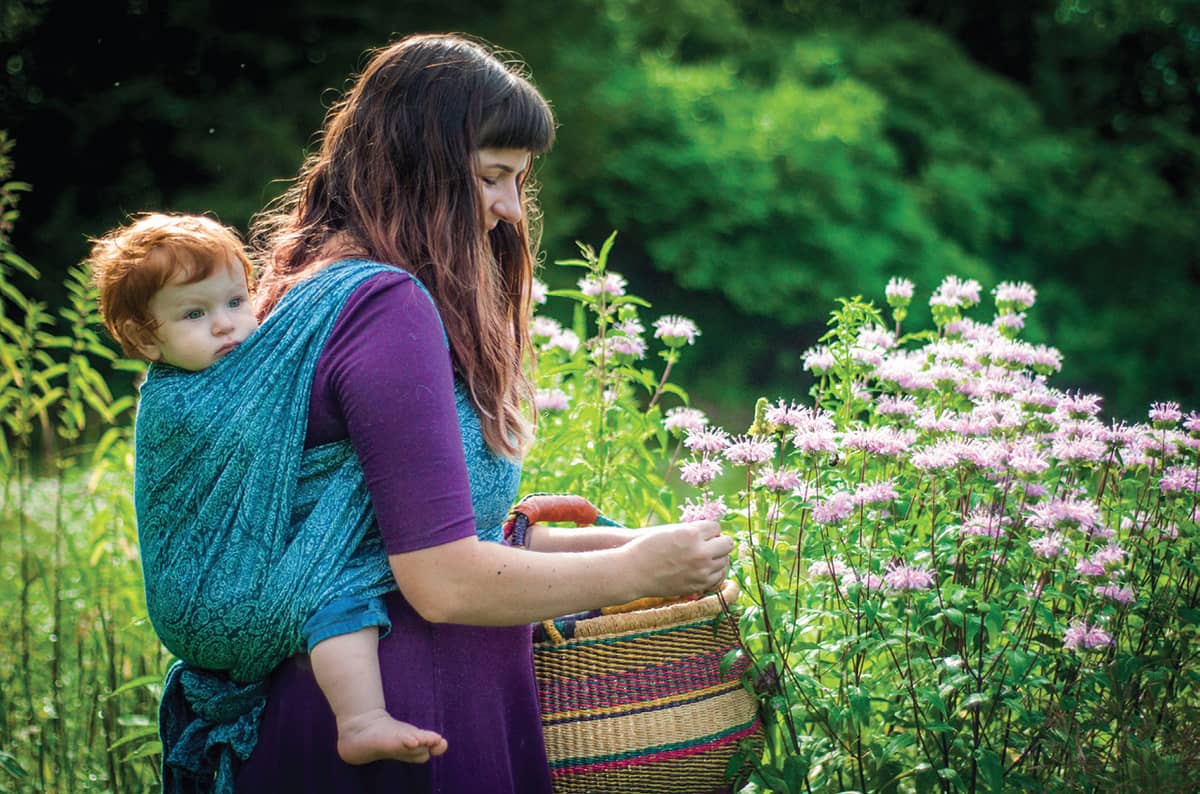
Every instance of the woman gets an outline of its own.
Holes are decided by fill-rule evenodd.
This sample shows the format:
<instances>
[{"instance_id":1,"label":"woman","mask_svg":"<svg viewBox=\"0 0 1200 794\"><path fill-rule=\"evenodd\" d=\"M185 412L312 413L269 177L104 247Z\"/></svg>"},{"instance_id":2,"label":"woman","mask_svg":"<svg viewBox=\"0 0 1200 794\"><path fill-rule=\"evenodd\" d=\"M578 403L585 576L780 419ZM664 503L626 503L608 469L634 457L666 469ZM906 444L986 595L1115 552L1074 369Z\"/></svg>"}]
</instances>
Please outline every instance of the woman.
<instances>
[{"instance_id":1,"label":"woman","mask_svg":"<svg viewBox=\"0 0 1200 794\"><path fill-rule=\"evenodd\" d=\"M519 457L531 434L520 408L532 391L525 372L531 277L526 190L533 158L551 147L555 123L546 102L523 76L479 45L457 36L414 36L375 52L364 71L328 115L319 150L308 158L293 189L257 222L256 235L264 261L259 290L260 312L267 313L291 287L346 259L375 260L403 269L369 277L346 301L318 362L311 394L307 446L350 438L359 457L399 591L388 598L392 631L379 645L388 711L447 738L447 753L424 764L381 762L351 768L334 754L336 730L304 656L288 660L273 676L257 747L238 773L239 791L544 792L550 789L533 676L529 622L650 595L678 595L710 589L723 579L732 543L709 521L631 531L595 528L560 532L534 527L524 549L490 541L516 495Z\"/></svg>"}]
</instances>

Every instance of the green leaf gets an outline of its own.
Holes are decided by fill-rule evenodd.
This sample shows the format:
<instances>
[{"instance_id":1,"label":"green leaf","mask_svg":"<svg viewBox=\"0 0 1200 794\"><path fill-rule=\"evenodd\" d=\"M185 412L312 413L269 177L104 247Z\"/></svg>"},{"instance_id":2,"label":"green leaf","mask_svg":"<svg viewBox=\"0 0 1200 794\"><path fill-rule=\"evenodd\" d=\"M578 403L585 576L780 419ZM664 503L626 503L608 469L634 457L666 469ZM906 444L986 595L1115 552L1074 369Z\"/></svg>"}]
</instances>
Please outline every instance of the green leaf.
<instances>
[{"instance_id":1,"label":"green leaf","mask_svg":"<svg viewBox=\"0 0 1200 794\"><path fill-rule=\"evenodd\" d=\"M0 766L13 777L19 780L26 778L28 774L18 761L16 757L4 751L0 751Z\"/></svg>"},{"instance_id":2,"label":"green leaf","mask_svg":"<svg viewBox=\"0 0 1200 794\"><path fill-rule=\"evenodd\" d=\"M129 754L124 756L122 760L126 762L153 755L160 755L162 751L161 741L156 740L147 742Z\"/></svg>"},{"instance_id":3,"label":"green leaf","mask_svg":"<svg viewBox=\"0 0 1200 794\"><path fill-rule=\"evenodd\" d=\"M121 737L111 744L108 749L111 751L129 744L141 741L145 741L151 738L158 739L158 728L157 724L150 724L139 728Z\"/></svg>"},{"instance_id":4,"label":"green leaf","mask_svg":"<svg viewBox=\"0 0 1200 794\"><path fill-rule=\"evenodd\" d=\"M163 682L163 675L152 674L139 677L126 682L104 697L104 699L111 699L125 692L152 685L157 685Z\"/></svg>"}]
</instances>

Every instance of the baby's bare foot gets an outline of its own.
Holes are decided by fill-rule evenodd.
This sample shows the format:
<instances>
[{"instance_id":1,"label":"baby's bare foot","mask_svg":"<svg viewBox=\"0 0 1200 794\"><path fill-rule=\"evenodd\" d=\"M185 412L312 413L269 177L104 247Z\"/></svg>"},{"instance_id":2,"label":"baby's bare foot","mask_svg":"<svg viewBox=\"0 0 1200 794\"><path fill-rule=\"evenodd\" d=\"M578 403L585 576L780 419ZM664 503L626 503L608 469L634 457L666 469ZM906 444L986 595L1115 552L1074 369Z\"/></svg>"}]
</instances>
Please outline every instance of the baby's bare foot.
<instances>
[{"instance_id":1,"label":"baby's bare foot","mask_svg":"<svg viewBox=\"0 0 1200 794\"><path fill-rule=\"evenodd\" d=\"M339 720L338 725L339 732L337 750L340 757L348 764L360 765L380 760L398 760L413 763L425 763L432 756L442 755L447 749L447 741L438 734L395 719L382 709L376 709Z\"/></svg>"}]
</instances>

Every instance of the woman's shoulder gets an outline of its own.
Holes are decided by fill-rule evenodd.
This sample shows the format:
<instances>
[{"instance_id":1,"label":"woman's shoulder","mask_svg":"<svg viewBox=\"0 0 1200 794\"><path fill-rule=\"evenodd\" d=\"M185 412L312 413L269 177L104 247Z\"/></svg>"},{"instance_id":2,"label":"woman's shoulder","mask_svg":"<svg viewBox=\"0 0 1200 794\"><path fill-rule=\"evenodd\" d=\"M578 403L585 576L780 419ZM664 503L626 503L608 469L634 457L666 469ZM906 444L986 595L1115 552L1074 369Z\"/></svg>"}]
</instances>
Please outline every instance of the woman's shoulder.
<instances>
[{"instance_id":1,"label":"woman's shoulder","mask_svg":"<svg viewBox=\"0 0 1200 794\"><path fill-rule=\"evenodd\" d=\"M424 336L423 331L437 332L433 335L445 342L446 338L440 313L429 291L414 274L399 267L361 260L344 260L334 265L354 267L364 264L379 264L380 268L362 281L348 298L339 318L338 325L343 333L353 328L352 335L369 333L372 326L391 335Z\"/></svg>"}]
</instances>

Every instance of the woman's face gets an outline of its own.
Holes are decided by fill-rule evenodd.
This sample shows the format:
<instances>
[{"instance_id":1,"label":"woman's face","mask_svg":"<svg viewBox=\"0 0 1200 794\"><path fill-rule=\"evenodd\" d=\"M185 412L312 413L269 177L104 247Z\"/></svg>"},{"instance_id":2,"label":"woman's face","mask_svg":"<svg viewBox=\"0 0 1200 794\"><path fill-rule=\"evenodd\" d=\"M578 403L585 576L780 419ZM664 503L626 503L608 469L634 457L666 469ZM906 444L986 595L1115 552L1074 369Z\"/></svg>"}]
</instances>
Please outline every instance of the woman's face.
<instances>
[{"instance_id":1,"label":"woman's face","mask_svg":"<svg viewBox=\"0 0 1200 794\"><path fill-rule=\"evenodd\" d=\"M529 150L484 148L477 151L475 162L475 173L480 182L480 194L486 229L490 232L501 221L516 225L521 221L523 212L521 187L532 158Z\"/></svg>"}]
</instances>

